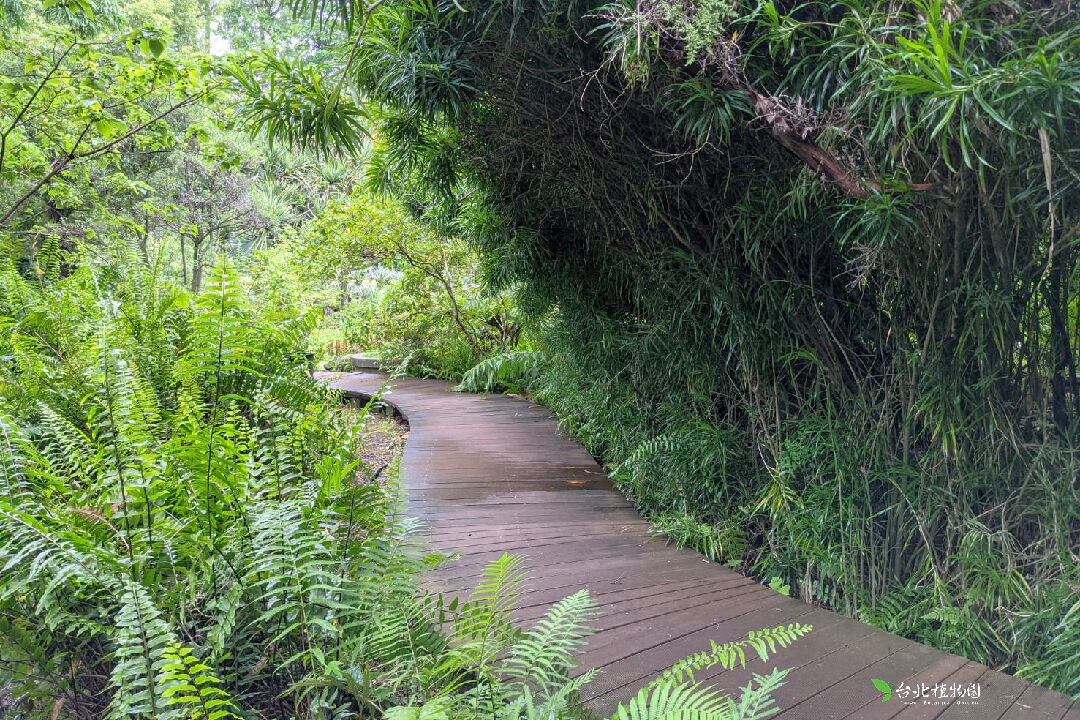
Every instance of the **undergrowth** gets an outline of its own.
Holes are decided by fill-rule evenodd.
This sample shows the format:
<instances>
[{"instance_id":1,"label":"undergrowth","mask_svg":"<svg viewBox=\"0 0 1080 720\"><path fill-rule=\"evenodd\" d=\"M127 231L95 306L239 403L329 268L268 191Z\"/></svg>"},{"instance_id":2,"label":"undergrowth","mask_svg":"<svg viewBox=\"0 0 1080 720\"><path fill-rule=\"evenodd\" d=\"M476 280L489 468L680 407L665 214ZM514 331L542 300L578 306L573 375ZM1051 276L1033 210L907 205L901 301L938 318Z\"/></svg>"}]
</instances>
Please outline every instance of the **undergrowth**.
<instances>
[{"instance_id":1,"label":"undergrowth","mask_svg":"<svg viewBox=\"0 0 1080 720\"><path fill-rule=\"evenodd\" d=\"M385 687L364 685L350 674L387 651L370 639L369 624L411 602L419 559L410 550L395 483L376 483L351 450L358 423L338 409L334 394L310 380L302 351L314 318L285 316L250 299L233 271L220 267L198 297L163 280L135 257L83 255L69 276L31 284L10 269L2 272L3 349L8 358L0 378L3 488L0 498L0 655L0 673L26 717L326 717L378 700Z\"/></svg>"},{"instance_id":2,"label":"undergrowth","mask_svg":"<svg viewBox=\"0 0 1080 720\"><path fill-rule=\"evenodd\" d=\"M11 717L86 720L131 718L221 720L241 718L448 720L452 718L550 720L583 716L578 694L595 674L574 669L595 609L584 589L556 603L532 628L521 628L511 618L525 581L521 559L506 555L489 565L469 598L449 600L420 590L417 573L435 561L410 537L417 524L402 515L396 459L372 468L355 453L368 412L342 412L337 395L310 378L303 351L314 320L286 316L245 289L238 274L221 263L198 296L164 281L124 251L105 258L89 252L74 257L70 274L28 281L12 268L0 272L4 359L0 374L0 686ZM810 630L803 625L765 629L693 656L647 685L616 716L624 720L696 717L706 720L752 720L777 712L771 693L785 681L785 671L756 676L737 698L727 698L694 679L694 670L745 666L748 653L763 661Z\"/></svg>"},{"instance_id":3,"label":"undergrowth","mask_svg":"<svg viewBox=\"0 0 1080 720\"><path fill-rule=\"evenodd\" d=\"M925 482L936 470L931 466L873 468L866 460L883 449L868 447L847 414L856 408L826 407L784 424L786 437L773 454L755 445L753 432L736 426L712 415L700 394L673 394L656 378L658 357L646 348L620 355L614 364L602 348L577 338L556 345L562 352L531 353L526 367L514 355L493 357L466 375L461 389L484 391L508 387L527 390L557 413L563 425L605 462L620 487L652 522L655 533L755 577L779 591L839 610L878 627L990 665L1071 694L1080 694L1076 660L1080 653L1080 603L1076 602L1080 576L1073 554L1077 500L1072 480L1080 471L1076 456L1067 446L1052 442L1014 463L1031 465L1011 487L971 471L965 482L939 487ZM561 332L579 332L564 322Z\"/></svg>"}]
</instances>

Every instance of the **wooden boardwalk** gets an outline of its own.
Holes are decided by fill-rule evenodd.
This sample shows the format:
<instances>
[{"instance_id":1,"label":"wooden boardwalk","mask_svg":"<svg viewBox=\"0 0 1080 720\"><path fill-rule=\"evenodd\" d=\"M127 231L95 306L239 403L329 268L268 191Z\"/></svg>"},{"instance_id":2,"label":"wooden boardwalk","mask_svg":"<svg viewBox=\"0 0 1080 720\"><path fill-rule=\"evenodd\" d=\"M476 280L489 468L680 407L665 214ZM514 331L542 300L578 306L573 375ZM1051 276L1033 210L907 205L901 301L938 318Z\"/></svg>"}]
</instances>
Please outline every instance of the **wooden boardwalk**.
<instances>
[{"instance_id":1,"label":"wooden boardwalk","mask_svg":"<svg viewBox=\"0 0 1080 720\"><path fill-rule=\"evenodd\" d=\"M427 522L427 536L435 550L458 552L461 558L428 578L429 588L462 595L473 587L482 567L505 552L523 555L529 570L529 586L518 615L527 620L540 616L552 602L586 586L602 611L582 662L601 671L584 695L589 708L604 718L656 673L690 653L707 649L710 638L723 642L744 636L748 631L795 621L813 625L815 631L775 657L775 666L794 669L775 697L786 720L875 719L1080 720L1080 707L1066 696L779 594L746 577L648 535L648 526L583 447L559 432L550 411L515 397L450 393L448 383L401 378L384 399L403 413L411 425L402 465L410 512ZM977 683L982 693L971 705L943 699L938 705L896 697L882 703L871 677L913 687ZM333 380L334 387L362 397L377 391L385 376L360 372ZM772 668L755 659L746 669L715 674L708 681L727 691L746 684L752 671L765 672Z\"/></svg>"}]
</instances>

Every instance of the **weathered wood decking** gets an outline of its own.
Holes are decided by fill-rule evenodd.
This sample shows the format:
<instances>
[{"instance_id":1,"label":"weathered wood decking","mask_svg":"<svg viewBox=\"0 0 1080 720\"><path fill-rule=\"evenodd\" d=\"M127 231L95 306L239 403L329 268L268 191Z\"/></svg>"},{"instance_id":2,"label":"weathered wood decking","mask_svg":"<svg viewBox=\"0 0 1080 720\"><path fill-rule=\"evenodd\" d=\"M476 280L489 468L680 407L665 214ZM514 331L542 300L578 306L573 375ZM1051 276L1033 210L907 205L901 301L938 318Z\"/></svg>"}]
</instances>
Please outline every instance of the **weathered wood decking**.
<instances>
[{"instance_id":1,"label":"weathered wood decking","mask_svg":"<svg viewBox=\"0 0 1080 720\"><path fill-rule=\"evenodd\" d=\"M524 620L540 616L551 603L585 586L601 609L583 664L602 671L584 693L589 708L604 717L656 673L690 653L706 649L710 638L722 642L744 636L748 631L795 621L812 624L815 631L775 657L775 666L793 668L787 684L775 695L785 720L869 719L1080 720L1080 708L1065 696L776 593L754 581L647 535L648 526L582 446L560 433L549 410L506 396L450 393L448 383L402 378L384 398L406 415L411 428L402 462L410 512L428 522L427 536L435 549L460 553L460 559L430 576L429 587L461 595L473 587L483 566L506 551L526 557L530 586L519 613ZM979 683L981 694L976 703L908 704L898 696L883 704L870 678L911 685ZM366 395L376 392L386 377L364 373L342 376L332 384L348 393ZM755 659L746 670L716 674L709 680L722 689L733 690L747 683L751 673L771 670Z\"/></svg>"}]
</instances>

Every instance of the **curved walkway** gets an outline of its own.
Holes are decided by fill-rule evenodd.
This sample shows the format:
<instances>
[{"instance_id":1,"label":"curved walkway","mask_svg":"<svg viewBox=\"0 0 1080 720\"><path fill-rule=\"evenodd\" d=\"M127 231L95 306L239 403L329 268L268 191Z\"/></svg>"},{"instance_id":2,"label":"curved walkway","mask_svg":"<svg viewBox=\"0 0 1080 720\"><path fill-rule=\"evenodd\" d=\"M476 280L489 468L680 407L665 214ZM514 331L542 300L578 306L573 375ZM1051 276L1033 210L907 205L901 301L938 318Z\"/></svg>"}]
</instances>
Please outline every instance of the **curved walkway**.
<instances>
[{"instance_id":1,"label":"curved walkway","mask_svg":"<svg viewBox=\"0 0 1080 720\"><path fill-rule=\"evenodd\" d=\"M530 576L519 614L525 620L536 618L552 603L584 586L602 611L582 661L602 672L584 692L587 707L604 718L655 674L689 654L707 649L711 638L723 642L744 636L748 631L797 621L814 625L813 632L776 656L775 666L793 668L787 683L775 695L784 720L868 719L1080 720L1080 710L1066 696L779 594L746 577L648 535L648 526L583 447L560 432L550 411L515 397L451 393L449 383L401 378L383 398L403 413L411 425L402 466L410 513L427 521L427 536L435 550L459 553L461 559L432 574L426 584L432 589L463 595L473 587L483 566L506 551L524 556ZM893 698L883 704L870 678L914 688L978 684L981 696L970 704ZM385 375L356 372L331 382L349 395L370 396L385 382ZM732 692L749 681L751 673L771 670L755 658L746 669L714 674L708 681Z\"/></svg>"}]
</instances>

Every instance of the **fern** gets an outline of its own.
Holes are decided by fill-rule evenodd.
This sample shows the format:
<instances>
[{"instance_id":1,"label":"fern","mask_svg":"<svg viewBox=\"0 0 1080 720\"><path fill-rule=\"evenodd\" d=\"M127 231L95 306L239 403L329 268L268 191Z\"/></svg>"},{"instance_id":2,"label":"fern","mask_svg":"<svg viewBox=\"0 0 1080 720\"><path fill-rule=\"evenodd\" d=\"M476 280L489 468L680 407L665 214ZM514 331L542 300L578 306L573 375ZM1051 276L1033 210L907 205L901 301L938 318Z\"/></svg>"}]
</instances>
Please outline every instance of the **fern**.
<instances>
[{"instance_id":1,"label":"fern","mask_svg":"<svg viewBox=\"0 0 1080 720\"><path fill-rule=\"evenodd\" d=\"M484 359L464 374L460 383L455 389L459 391L476 392L492 392L498 387L523 387L535 376L544 360L543 352L536 351L511 351Z\"/></svg>"},{"instance_id":2,"label":"fern","mask_svg":"<svg viewBox=\"0 0 1080 720\"><path fill-rule=\"evenodd\" d=\"M145 588L131 581L124 590L120 608L114 620L117 629L115 639L116 647L113 652L114 663L109 682L114 691L108 717L112 720L120 720L132 717L144 717L169 719L184 717L180 708L170 704L165 695L170 680L165 668L169 661L168 652L177 642L175 634L161 616Z\"/></svg>"},{"instance_id":3,"label":"fern","mask_svg":"<svg viewBox=\"0 0 1080 720\"><path fill-rule=\"evenodd\" d=\"M92 617L80 617L70 599L83 596L92 598L113 588L112 575L122 567L119 562L87 541L85 537L59 524L52 525L49 511L36 503L23 503L17 509L4 500L0 500L0 574L5 579L0 587L0 599L7 601L14 599L22 605L33 598L30 612L50 627L70 625L79 632L100 627Z\"/></svg>"},{"instance_id":4,"label":"fern","mask_svg":"<svg viewBox=\"0 0 1080 720\"><path fill-rule=\"evenodd\" d=\"M235 714L232 698L220 687L220 680L212 674L210 667L195 658L191 649L174 642L163 652L163 698L167 708L178 710L184 718L192 720L226 720L239 717Z\"/></svg>"},{"instance_id":5,"label":"fern","mask_svg":"<svg viewBox=\"0 0 1080 720\"><path fill-rule=\"evenodd\" d=\"M530 720L559 720L575 713L578 709L578 695L582 689L590 683L596 675L596 670L590 670L574 678L561 683L549 694L536 697L527 685L522 687L518 696L507 703L504 714L507 717L518 717Z\"/></svg>"},{"instance_id":6,"label":"fern","mask_svg":"<svg viewBox=\"0 0 1080 720\"><path fill-rule=\"evenodd\" d=\"M576 653L580 650L589 633L588 623L595 614L594 606L587 590L581 590L556 603L539 622L511 647L508 657L503 661L501 669L504 676L518 681L521 688L531 684L544 694L550 694L569 681L568 672L574 665Z\"/></svg>"},{"instance_id":7,"label":"fern","mask_svg":"<svg viewBox=\"0 0 1080 720\"><path fill-rule=\"evenodd\" d=\"M52 468L70 478L75 482L94 486L102 470L98 449L92 438L87 436L84 430L67 418L62 416L47 403L39 401L38 408L41 418L42 433L39 443L42 454L46 456Z\"/></svg>"},{"instance_id":8,"label":"fern","mask_svg":"<svg viewBox=\"0 0 1080 720\"><path fill-rule=\"evenodd\" d=\"M399 661L404 654L380 655L372 630L401 616L411 619L417 640L437 654L441 648L412 601L421 560L409 537L414 526L402 518L397 487L356 482L353 421L336 410L334 396L313 382L294 354L312 323L310 315L280 325L256 312L233 276L220 270L193 306L180 291L161 291L140 270L118 285L85 268L56 281L62 289L48 295L0 273L9 307L43 314L52 302L70 303L82 313L61 312L74 323L49 344L12 332L26 362L0 366L9 411L0 418L0 651L15 662L23 680L17 689L37 711L69 692L93 718L216 718L277 713L281 698L289 698L298 714L347 713L374 703L371 684L356 679L356 668ZM228 683L245 688L240 701L224 694ZM63 353L70 373L54 372ZM163 345L141 348L148 337Z\"/></svg>"},{"instance_id":9,"label":"fern","mask_svg":"<svg viewBox=\"0 0 1080 720\"><path fill-rule=\"evenodd\" d=\"M421 706L415 707L398 706L387 709L384 715L384 720L449 720L450 700L442 696L431 700Z\"/></svg>"},{"instance_id":10,"label":"fern","mask_svg":"<svg viewBox=\"0 0 1080 720\"><path fill-rule=\"evenodd\" d=\"M734 720L755 720L772 716L781 710L776 706L773 695L776 690L785 683L789 670L782 671L774 669L770 674L763 676L755 673L753 681L743 688L734 712Z\"/></svg>"},{"instance_id":11,"label":"fern","mask_svg":"<svg viewBox=\"0 0 1080 720\"><path fill-rule=\"evenodd\" d=\"M733 702L718 692L702 685L691 683L664 683L645 687L627 703L619 705L614 716L618 720L730 720L733 715Z\"/></svg>"},{"instance_id":12,"label":"fern","mask_svg":"<svg viewBox=\"0 0 1080 720\"><path fill-rule=\"evenodd\" d=\"M763 662L778 648L784 648L812 630L811 626L795 624L750 632L746 639L721 644L712 641L710 650L695 654L681 660L642 688L627 704L620 704L614 716L617 720L753 720L768 717L780 711L771 696L786 680L787 671L774 670L767 675L754 674L752 681L742 688L737 701L710 688L703 682L696 680L694 673L717 666L729 671L734 666L746 667L746 649L752 649Z\"/></svg>"},{"instance_id":13,"label":"fern","mask_svg":"<svg viewBox=\"0 0 1080 720\"><path fill-rule=\"evenodd\" d=\"M25 473L27 464L26 459L34 450L25 434L13 418L0 413L0 479L3 483L4 498L14 505L21 499L32 492L32 487L27 481Z\"/></svg>"},{"instance_id":14,"label":"fern","mask_svg":"<svg viewBox=\"0 0 1080 720\"><path fill-rule=\"evenodd\" d=\"M747 649L754 651L763 663L778 648L786 648L797 639L806 635L812 630L812 626L793 623L786 626L778 626L750 632L746 638L721 644L710 640L710 650L694 654L685 658L663 672L653 683L695 681L694 673L711 668L718 665L725 670L729 670L736 666L745 667Z\"/></svg>"},{"instance_id":15,"label":"fern","mask_svg":"<svg viewBox=\"0 0 1080 720\"><path fill-rule=\"evenodd\" d=\"M514 631L510 618L524 584L525 578L522 559L517 555L503 554L500 558L485 567L481 579L467 602L462 605L454 626L454 636L461 641L477 643L489 649L480 651L489 658L491 649L500 647L512 638Z\"/></svg>"}]
</instances>

